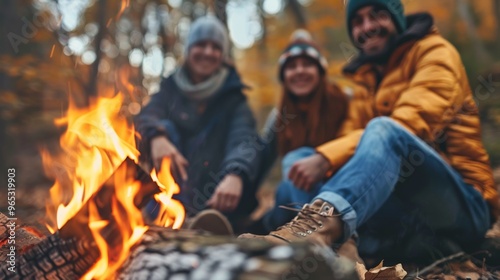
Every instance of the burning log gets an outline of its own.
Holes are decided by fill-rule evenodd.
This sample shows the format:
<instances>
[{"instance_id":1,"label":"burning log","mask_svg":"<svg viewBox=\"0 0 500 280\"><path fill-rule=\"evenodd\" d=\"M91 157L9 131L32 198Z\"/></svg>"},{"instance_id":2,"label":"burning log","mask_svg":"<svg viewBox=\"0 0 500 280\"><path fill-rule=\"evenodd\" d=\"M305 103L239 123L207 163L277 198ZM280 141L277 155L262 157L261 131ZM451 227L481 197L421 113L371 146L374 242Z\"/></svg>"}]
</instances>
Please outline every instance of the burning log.
<instances>
[{"instance_id":1,"label":"burning log","mask_svg":"<svg viewBox=\"0 0 500 280\"><path fill-rule=\"evenodd\" d=\"M0 267L0 279L10 279L14 280L21 279L78 279L87 272L87 271L99 256L99 250L89 242L74 238L67 240L63 239L56 233L42 240L24 253L17 257L15 264L15 270L7 269L11 266L3 263Z\"/></svg>"},{"instance_id":2,"label":"burning log","mask_svg":"<svg viewBox=\"0 0 500 280\"><path fill-rule=\"evenodd\" d=\"M10 247L9 241L9 235L15 237L15 250L19 257L14 257L14 265L7 264L0 267L0 279L77 279L84 275L100 256L98 248L93 241L89 218L89 206L93 203L97 206L99 214L110 222L106 228L108 237L105 241L110 244L110 250L119 247L121 235L110 205L114 192L114 174L124 175L141 181L142 188L134 198L134 204L140 209L154 194L160 191L158 185L131 160L127 158L117 169L113 175L91 198L72 219L67 222L59 231L42 240L41 235L35 230L28 227L18 227L13 223L14 228L10 227L11 223L5 215L0 214L0 247L2 265L8 260ZM16 267L13 271L7 267Z\"/></svg>"},{"instance_id":3,"label":"burning log","mask_svg":"<svg viewBox=\"0 0 500 280\"><path fill-rule=\"evenodd\" d=\"M49 230L53 233L57 231L61 238L66 239L74 238L90 240L99 248L99 258L83 277L89 279L93 278L106 279L112 277L126 259L132 247L137 244L148 229L140 209L144 202L153 197L160 203L160 214L156 224L167 227L179 228L183 223L185 212L181 203L172 199L173 194L180 192L169 171L169 159L164 160L164 171L147 175L136 165L139 157L135 142L135 131L127 117L121 114L124 97L120 93L111 98L99 98L87 108L78 108L71 104L65 117L55 122L68 127L60 140L62 152L54 155L45 150L41 154L47 173L55 177L55 182L50 191L50 200L47 206ZM147 178L146 182L140 181L137 177ZM59 166L61 170L54 170L53 166Z\"/></svg>"},{"instance_id":4,"label":"burning log","mask_svg":"<svg viewBox=\"0 0 500 280\"><path fill-rule=\"evenodd\" d=\"M54 233L18 257L14 271L8 269L4 263L0 268L0 278L15 279L115 279L179 279L179 277L197 279L273 279L290 278L303 279L308 275L314 279L331 279L333 261L333 252L326 250L316 250L310 245L282 246L275 247L257 242L247 243L226 237L213 237L186 230L174 231L182 226L185 213L183 205L171 197L180 191L170 173L170 159L164 159L160 173L145 174L137 165L139 154L135 147L135 130L120 112L124 98L119 94L112 98L101 98L88 108L77 108L71 105L65 118L57 122L68 127L61 139L61 148L63 152L55 156L46 151L42 155L46 171L55 177L55 182L50 191L50 200L47 207L49 230ZM159 217L153 223L160 227L152 227L146 224L140 209L153 196L160 204ZM58 172L50 168L56 166L62 167Z\"/></svg>"},{"instance_id":5,"label":"burning log","mask_svg":"<svg viewBox=\"0 0 500 280\"><path fill-rule=\"evenodd\" d=\"M291 246L273 246L260 241L244 242L229 237L211 236L199 231L175 230L159 227L153 227L146 234L140 243L134 247L129 257L115 278L120 279L235 279L357 279L353 269L347 278L345 272L350 265L340 260L328 249L321 249L308 244L298 244ZM99 250L93 243L75 238L64 239L57 233L47 237L18 258L15 272L7 270L5 265L0 266L0 279L80 279L99 257ZM332 275L344 275L338 278Z\"/></svg>"},{"instance_id":6,"label":"burning log","mask_svg":"<svg viewBox=\"0 0 500 280\"><path fill-rule=\"evenodd\" d=\"M181 277L192 279L303 279L332 279L333 271L344 271L349 265L338 260L331 251L317 248L307 244L301 244L290 246L274 246L258 241L240 241L230 237L211 236L201 231L175 230L163 227L152 226L135 246L131 250L127 260L113 277L119 279L177 279ZM140 209L159 189L158 185L131 160L127 159L119 166L114 174L91 198L72 219L67 222L58 232L43 239L32 238L35 245L19 255L16 260L15 271L8 270L4 263L0 268L0 279L78 279L83 277L102 255L92 236L89 219L90 203L96 203L100 217L110 221L102 231L109 248L108 252L110 259L114 259L116 249L122 242L115 215L109 202L115 192L112 178L118 174L140 179L143 189L135 196L134 203ZM6 232L5 227L0 227L0 235L5 236Z\"/></svg>"},{"instance_id":7,"label":"burning log","mask_svg":"<svg viewBox=\"0 0 500 280\"><path fill-rule=\"evenodd\" d=\"M5 263L3 262L9 261L10 248L14 244L16 248L20 248L22 249L16 253L19 253L25 251L35 244L41 241L43 235L33 228L23 225L19 226L19 220L12 220L7 217L4 214L0 213L0 263Z\"/></svg>"},{"instance_id":8,"label":"burning log","mask_svg":"<svg viewBox=\"0 0 500 280\"><path fill-rule=\"evenodd\" d=\"M127 158L117 169L113 174L80 210L77 214L62 227L59 231L62 238L70 238L74 237L83 238L92 238L91 230L89 227L90 223L89 218L90 214L89 209L91 203L95 203L99 216L109 222L105 230L110 238L108 242L113 243L117 242L116 238L119 234L116 222L118 213L113 213L111 202L115 193L115 177L117 173L128 178L134 178L142 183L139 191L135 196L133 200L134 205L139 209L143 207L154 195L160 192L159 186L153 181L149 175L142 170L140 166L136 165L131 159Z\"/></svg>"}]
</instances>

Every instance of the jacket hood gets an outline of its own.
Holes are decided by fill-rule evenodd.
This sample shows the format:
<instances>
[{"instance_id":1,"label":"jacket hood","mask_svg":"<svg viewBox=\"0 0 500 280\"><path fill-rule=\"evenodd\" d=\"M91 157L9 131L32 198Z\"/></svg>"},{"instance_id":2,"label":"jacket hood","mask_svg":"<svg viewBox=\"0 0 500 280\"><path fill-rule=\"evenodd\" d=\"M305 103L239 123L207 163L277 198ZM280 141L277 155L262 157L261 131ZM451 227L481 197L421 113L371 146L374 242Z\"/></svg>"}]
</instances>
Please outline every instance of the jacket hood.
<instances>
[{"instance_id":1,"label":"jacket hood","mask_svg":"<svg viewBox=\"0 0 500 280\"><path fill-rule=\"evenodd\" d=\"M356 72L358 68L365 64L371 63L374 64L382 64L386 63L394 51L400 46L405 43L418 40L424 37L430 33L434 24L434 18L428 13L418 13L416 14L408 15L406 18L407 24L407 28L405 32L397 36L390 41L387 46L386 49L379 54L373 55L367 55L362 52L344 67L343 72L352 74Z\"/></svg>"}]
</instances>

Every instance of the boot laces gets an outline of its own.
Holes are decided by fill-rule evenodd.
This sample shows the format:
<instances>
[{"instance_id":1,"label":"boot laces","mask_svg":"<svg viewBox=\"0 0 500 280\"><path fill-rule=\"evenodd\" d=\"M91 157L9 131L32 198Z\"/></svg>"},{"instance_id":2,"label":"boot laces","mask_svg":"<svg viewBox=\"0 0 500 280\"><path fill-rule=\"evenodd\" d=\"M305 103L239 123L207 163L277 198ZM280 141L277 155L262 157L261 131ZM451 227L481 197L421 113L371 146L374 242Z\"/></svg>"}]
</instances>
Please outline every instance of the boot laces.
<instances>
[{"instance_id":1,"label":"boot laces","mask_svg":"<svg viewBox=\"0 0 500 280\"><path fill-rule=\"evenodd\" d=\"M291 207L283 206L279 206L280 208L291 211L298 212L297 216L293 220L286 224L278 228L278 230L283 229L290 229L292 232L301 236L305 236L314 232L323 227L323 222L318 219L318 215L322 217L327 217L326 213L320 213L319 209L313 209L309 206L304 207L301 209ZM299 204L291 204L294 205L301 205Z\"/></svg>"}]
</instances>

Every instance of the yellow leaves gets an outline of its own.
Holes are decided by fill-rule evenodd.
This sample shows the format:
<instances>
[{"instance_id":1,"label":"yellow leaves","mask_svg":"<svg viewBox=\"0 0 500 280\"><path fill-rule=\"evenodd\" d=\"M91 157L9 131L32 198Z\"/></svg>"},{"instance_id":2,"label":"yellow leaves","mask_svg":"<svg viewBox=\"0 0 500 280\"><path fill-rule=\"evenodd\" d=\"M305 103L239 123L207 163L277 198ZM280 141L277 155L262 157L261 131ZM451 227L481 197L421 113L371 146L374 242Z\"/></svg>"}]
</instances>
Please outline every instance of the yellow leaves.
<instances>
[{"instance_id":1,"label":"yellow leaves","mask_svg":"<svg viewBox=\"0 0 500 280\"><path fill-rule=\"evenodd\" d=\"M363 264L356 263L356 269L361 280L400 280L404 278L407 274L407 273L403 268L401 264L397 264L396 266L386 267L383 266L383 261L373 269L367 270Z\"/></svg>"}]
</instances>

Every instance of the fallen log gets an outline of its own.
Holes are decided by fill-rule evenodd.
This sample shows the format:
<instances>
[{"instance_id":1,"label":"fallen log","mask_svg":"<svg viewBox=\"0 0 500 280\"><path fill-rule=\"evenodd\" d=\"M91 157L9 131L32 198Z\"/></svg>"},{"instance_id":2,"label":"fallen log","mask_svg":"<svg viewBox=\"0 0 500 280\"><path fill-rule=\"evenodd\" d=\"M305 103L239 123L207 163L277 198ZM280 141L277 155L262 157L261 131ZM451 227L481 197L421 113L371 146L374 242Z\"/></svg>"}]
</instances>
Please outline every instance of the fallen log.
<instances>
[{"instance_id":1,"label":"fallen log","mask_svg":"<svg viewBox=\"0 0 500 280\"><path fill-rule=\"evenodd\" d=\"M296 244L288 246L276 246L260 241L244 241L229 237L212 236L200 231L176 230L153 226L132 249L127 260L114 277L120 279L305 279L357 279L353 264L336 256L330 248L320 248L310 244ZM25 253L17 252L14 269L7 263L0 264L0 279L80 279L99 258L100 254L90 232L88 220L88 206L87 204L57 232L41 240L37 239ZM117 232L115 220L109 204L114 188L111 177L91 199L98 206L100 215L108 221L105 238L110 246L120 243L120 236ZM141 193L133 203L140 208L158 190L158 186L130 160L126 160L120 167L143 182Z\"/></svg>"},{"instance_id":2,"label":"fallen log","mask_svg":"<svg viewBox=\"0 0 500 280\"><path fill-rule=\"evenodd\" d=\"M358 279L353 263L337 255L329 248L321 247L306 243L281 246L274 246L266 242L255 240L240 240L228 237L206 235L202 232L183 230L178 231L155 227L149 230L141 244L137 246L118 274L117 279L125 280L138 279L201 279L205 280L244 279L339 279Z\"/></svg>"},{"instance_id":3,"label":"fallen log","mask_svg":"<svg viewBox=\"0 0 500 280\"><path fill-rule=\"evenodd\" d=\"M295 244L288 246L276 246L260 241L242 241L231 237L213 236L201 231L175 230L153 226L145 235L140 243L134 247L127 261L115 277L122 280L134 279L289 279L358 279L351 263L338 257L328 248L322 248L309 244ZM83 276L99 257L99 251L93 242L76 238L64 239L57 233L45 238L23 254L17 257L14 271L8 269L9 265L3 264L0 268L0 279L78 279Z\"/></svg>"}]
</instances>

